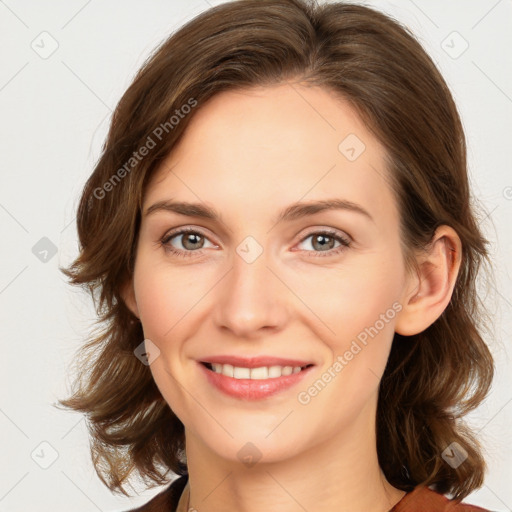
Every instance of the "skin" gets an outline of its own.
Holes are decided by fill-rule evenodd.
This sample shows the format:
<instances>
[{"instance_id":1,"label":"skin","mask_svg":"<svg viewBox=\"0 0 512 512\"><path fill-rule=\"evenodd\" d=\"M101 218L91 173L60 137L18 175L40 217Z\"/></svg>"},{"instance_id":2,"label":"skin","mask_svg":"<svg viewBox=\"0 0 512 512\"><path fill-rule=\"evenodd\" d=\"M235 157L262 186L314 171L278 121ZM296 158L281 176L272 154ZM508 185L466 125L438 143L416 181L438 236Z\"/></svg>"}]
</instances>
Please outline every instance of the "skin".
<instances>
[{"instance_id":1,"label":"skin","mask_svg":"<svg viewBox=\"0 0 512 512\"><path fill-rule=\"evenodd\" d=\"M162 395L185 426L191 506L201 512L220 510L294 512L301 510L385 512L405 495L387 482L378 464L374 427L379 383L387 361L394 333L409 335L423 331L440 316L450 299L460 264L461 242L451 227L438 228L429 252L418 255L421 272L407 275L400 247L398 208L385 176L384 149L348 104L323 88L284 83L274 86L219 93L196 112L180 143L152 177L144 197L143 212L160 200L200 202L219 210L222 221L185 216L165 210L142 216L133 278L122 291L127 305L141 321L145 334L161 351L149 368ZM265 400L246 401L226 396L209 384L196 362L218 354L282 356L313 361L317 367L300 385ZM359 334L390 310L396 313L307 405L298 402L298 393L307 389L348 349ZM332 210L276 224L273 218L292 202L342 198L363 206L374 220L351 210ZM178 235L166 243L191 255L185 258L170 254L161 241L173 228L197 227L199 238ZM352 162L337 148L348 134L356 134L366 149ZM235 250L250 235L264 251L250 264ZM315 234L329 228L352 243L335 255L340 243L329 239L323 249ZM262 457L250 467L241 461L238 452L250 441Z\"/></svg>"}]
</instances>

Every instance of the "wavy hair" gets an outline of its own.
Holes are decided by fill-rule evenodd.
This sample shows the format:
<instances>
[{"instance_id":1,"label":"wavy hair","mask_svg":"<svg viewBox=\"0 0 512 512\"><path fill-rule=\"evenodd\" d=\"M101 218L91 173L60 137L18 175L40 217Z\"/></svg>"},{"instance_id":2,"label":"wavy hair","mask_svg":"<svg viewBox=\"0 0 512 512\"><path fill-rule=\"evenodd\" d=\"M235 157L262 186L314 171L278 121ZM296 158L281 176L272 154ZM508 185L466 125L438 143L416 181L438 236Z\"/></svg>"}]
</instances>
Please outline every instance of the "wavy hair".
<instances>
[{"instance_id":1,"label":"wavy hair","mask_svg":"<svg viewBox=\"0 0 512 512\"><path fill-rule=\"evenodd\" d=\"M160 394L149 369L133 355L144 336L141 324L122 301L121 288L132 276L143 194L153 172L178 143L192 117L208 99L223 91L295 81L307 86L319 86L348 101L385 148L392 189L399 209L402 250L408 269L415 269L414 250L427 247L438 225L450 225L461 238L463 258L451 300L442 315L422 333L406 337L395 334L388 363L380 384L376 423L378 460L390 484L408 492L421 483L460 500L483 484L485 464L478 441L461 418L481 403L489 391L494 371L493 358L481 334L487 314L477 294L476 281L482 263L489 262L488 243L480 231L468 180L465 135L453 97L434 63L407 28L381 12L351 3L331 2L319 5L312 0L238 0L219 5L196 16L165 40L145 62L116 107L102 153L81 194L77 215L79 254L68 268L60 268L73 285L80 285L90 293L95 304L98 326L77 354L73 394L58 404L87 415L93 462L100 479L113 491L127 494L123 486L134 472L153 485L168 483L167 473L187 474L184 427ZM455 441L469 453L465 462L455 469L442 460L442 452Z\"/></svg>"}]
</instances>

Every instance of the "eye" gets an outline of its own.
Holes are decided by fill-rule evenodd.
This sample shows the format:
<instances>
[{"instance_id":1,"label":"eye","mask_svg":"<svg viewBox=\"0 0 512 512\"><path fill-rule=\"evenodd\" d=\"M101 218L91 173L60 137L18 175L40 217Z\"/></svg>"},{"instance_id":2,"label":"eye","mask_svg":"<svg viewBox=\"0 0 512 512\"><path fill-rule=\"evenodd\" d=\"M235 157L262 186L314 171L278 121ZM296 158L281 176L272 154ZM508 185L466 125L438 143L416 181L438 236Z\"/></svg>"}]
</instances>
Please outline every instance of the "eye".
<instances>
[{"instance_id":1,"label":"eye","mask_svg":"<svg viewBox=\"0 0 512 512\"><path fill-rule=\"evenodd\" d=\"M328 230L311 233L300 242L302 243L311 238L312 240L309 245L315 249L318 247L319 251L305 251L308 252L316 252L320 254L314 254L314 257L318 256L322 257L327 256L332 256L340 253L350 246L351 242L349 239L342 236L336 231ZM340 245L335 248L332 246L337 241Z\"/></svg>"},{"instance_id":2,"label":"eye","mask_svg":"<svg viewBox=\"0 0 512 512\"><path fill-rule=\"evenodd\" d=\"M194 255L199 255L203 254L204 242L208 238L201 231L191 228L184 228L167 234L159 241L166 251L180 257L188 257ZM311 238L313 242L309 245L318 251L305 250L307 252L316 252L315 256L332 256L340 253L351 245L351 241L341 235L336 231L326 230L311 233L300 241L302 243ZM180 243L183 249L175 247L171 242L174 239L181 240ZM340 244L336 247L332 247L336 242ZM216 247L215 243L210 246Z\"/></svg>"},{"instance_id":3,"label":"eye","mask_svg":"<svg viewBox=\"0 0 512 512\"><path fill-rule=\"evenodd\" d=\"M202 246L205 240L207 240L206 236L196 229L189 228L185 228L178 231L172 232L165 235L160 242L164 247L165 250L178 256L185 257L191 256L195 254L202 254ZM170 243L174 239L181 240L180 244L184 249L177 248ZM211 245L215 248L215 244Z\"/></svg>"}]
</instances>

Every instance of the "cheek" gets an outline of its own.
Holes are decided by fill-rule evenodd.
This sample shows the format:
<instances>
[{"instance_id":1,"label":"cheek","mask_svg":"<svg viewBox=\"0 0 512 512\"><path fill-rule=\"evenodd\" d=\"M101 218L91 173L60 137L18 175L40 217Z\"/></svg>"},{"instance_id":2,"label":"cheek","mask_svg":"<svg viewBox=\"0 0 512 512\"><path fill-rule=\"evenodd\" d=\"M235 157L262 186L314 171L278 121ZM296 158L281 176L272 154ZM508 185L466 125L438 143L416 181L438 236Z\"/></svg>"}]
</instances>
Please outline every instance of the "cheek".
<instances>
[{"instance_id":1,"label":"cheek","mask_svg":"<svg viewBox=\"0 0 512 512\"><path fill-rule=\"evenodd\" d=\"M181 405L187 401L182 386L177 384L174 379L183 380L180 374L182 362L180 353L182 348L181 344L175 342L188 336L187 315L200 298L200 292L197 288L197 278L192 282L190 273L174 269L166 262L156 261L139 254L136 261L134 280L136 299L145 338L150 340L159 348L161 355L151 363L150 368L155 383L166 401L182 421L187 409Z\"/></svg>"},{"instance_id":2,"label":"cheek","mask_svg":"<svg viewBox=\"0 0 512 512\"><path fill-rule=\"evenodd\" d=\"M397 300L400 295L401 278L400 269L394 257L375 254L373 258L367 258L363 265L359 263L345 266L340 270L327 269L325 279L305 281L302 288L304 300L319 319L315 323L328 326L328 330L320 326L318 332L332 353L332 360L336 361L339 355L343 358L343 377L338 380L351 383L351 388L361 389L373 382L377 382L372 375L380 376L384 370L393 339L396 313L401 308Z\"/></svg>"},{"instance_id":3,"label":"cheek","mask_svg":"<svg viewBox=\"0 0 512 512\"><path fill-rule=\"evenodd\" d=\"M382 259L378 257L374 259L367 258L363 261L352 264L342 265L339 269L327 268L321 273L312 274L306 278L302 278L298 293L304 300L314 313L330 327L335 337L346 339L347 335L357 334L357 329L361 330L377 321L381 314L385 314L389 310L400 295L400 289L401 283L400 270L394 262L387 263Z\"/></svg>"},{"instance_id":4,"label":"cheek","mask_svg":"<svg viewBox=\"0 0 512 512\"><path fill-rule=\"evenodd\" d=\"M165 262L150 260L141 256L137 261L134 276L135 293L141 321L144 328L145 335L149 338L153 337L157 340L162 340L169 335L172 328L180 322L208 290L205 280L201 278L198 271L191 271L192 267L187 268L179 267L173 268Z\"/></svg>"},{"instance_id":5,"label":"cheek","mask_svg":"<svg viewBox=\"0 0 512 512\"><path fill-rule=\"evenodd\" d=\"M175 324L174 313L178 304L175 293L167 285L166 281L157 281L154 279L149 278L141 281L136 290L140 319L143 326L146 338L157 340L164 338L165 334Z\"/></svg>"}]
</instances>

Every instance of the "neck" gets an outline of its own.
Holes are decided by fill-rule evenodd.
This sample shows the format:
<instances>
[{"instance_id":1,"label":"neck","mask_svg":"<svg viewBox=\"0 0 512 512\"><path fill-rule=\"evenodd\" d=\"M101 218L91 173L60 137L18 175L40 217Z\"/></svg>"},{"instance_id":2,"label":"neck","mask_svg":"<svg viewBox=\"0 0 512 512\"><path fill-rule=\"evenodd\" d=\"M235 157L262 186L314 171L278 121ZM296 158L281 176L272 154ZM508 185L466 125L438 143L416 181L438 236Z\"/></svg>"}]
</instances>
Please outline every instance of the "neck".
<instances>
[{"instance_id":1,"label":"neck","mask_svg":"<svg viewBox=\"0 0 512 512\"><path fill-rule=\"evenodd\" d=\"M261 461L250 467L237 460L223 458L190 433L186 431L186 447L190 492L189 507L202 512L226 511L249 512L268 510L275 512L296 512L300 510L320 510L328 512L388 512L406 494L387 482L378 464L375 434L375 415L361 414L357 420L343 429L336 438L324 440L288 459L265 463Z\"/></svg>"}]
</instances>

